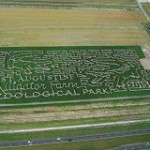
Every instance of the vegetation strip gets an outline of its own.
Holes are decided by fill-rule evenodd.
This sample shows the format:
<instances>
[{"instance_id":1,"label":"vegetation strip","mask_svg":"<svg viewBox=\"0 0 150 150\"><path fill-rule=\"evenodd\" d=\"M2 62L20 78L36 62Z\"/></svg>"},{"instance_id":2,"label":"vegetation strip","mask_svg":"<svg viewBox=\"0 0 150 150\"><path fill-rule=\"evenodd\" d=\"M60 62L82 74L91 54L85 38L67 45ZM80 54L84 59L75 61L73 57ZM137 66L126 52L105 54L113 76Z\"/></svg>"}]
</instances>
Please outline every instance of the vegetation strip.
<instances>
[{"instance_id":1,"label":"vegetation strip","mask_svg":"<svg viewBox=\"0 0 150 150\"><path fill-rule=\"evenodd\" d=\"M14 133L21 133L32 132L47 131L59 130L70 129L84 128L97 127L103 126L118 125L130 124L144 122L149 122L150 120L150 119L145 119L143 120L138 120L124 121L112 122L108 123L110 122L105 123L95 124L75 125L70 126L56 127L42 128L26 129L14 130L0 131L0 135L1 134L7 133L5 134L11 133L9 134Z\"/></svg>"},{"instance_id":2,"label":"vegetation strip","mask_svg":"<svg viewBox=\"0 0 150 150\"><path fill-rule=\"evenodd\" d=\"M135 2L133 1L113 1L113 3L107 0L105 1L84 1L80 0L74 1L59 1L45 0L43 1L39 0L35 1L29 0L31 1L19 0L10 0L4 1L6 0L0 0L0 7L12 7L16 8L20 7L25 8L51 8L60 9L64 8L71 9L79 8L82 9L86 8L90 8L95 9L93 8L100 9L121 9L132 10L136 10L137 8L137 6Z\"/></svg>"},{"instance_id":3,"label":"vegetation strip","mask_svg":"<svg viewBox=\"0 0 150 150\"><path fill-rule=\"evenodd\" d=\"M143 96L137 96L123 97L107 98L102 98L94 99L90 100L92 99L77 100L73 100L61 101L43 102L29 103L13 104L0 104L0 108L4 108L2 107L6 108L10 107L10 108L14 106L14 107L16 106L20 106L17 108L20 108L22 106L31 106L35 107L39 105L39 106L44 105L56 105L56 106L60 104L65 104L63 105L67 104L70 105L77 104L81 104L81 103L85 104L89 102L89 103L104 102L110 101L114 101L121 100L119 101L128 100L136 100L141 101L141 99L148 100L149 102L150 95L147 95Z\"/></svg>"},{"instance_id":4,"label":"vegetation strip","mask_svg":"<svg viewBox=\"0 0 150 150\"><path fill-rule=\"evenodd\" d=\"M1 134L0 139L1 142L19 141L22 141L30 139L30 140L37 139L55 138L60 137L61 134L61 137L65 137L78 136L94 134L117 132L121 132L128 131L136 130L149 129L150 122L144 122L146 123L141 123L121 125L108 126L98 127L87 128L75 129L63 130L51 131L47 131L35 132L25 133Z\"/></svg>"}]
</instances>

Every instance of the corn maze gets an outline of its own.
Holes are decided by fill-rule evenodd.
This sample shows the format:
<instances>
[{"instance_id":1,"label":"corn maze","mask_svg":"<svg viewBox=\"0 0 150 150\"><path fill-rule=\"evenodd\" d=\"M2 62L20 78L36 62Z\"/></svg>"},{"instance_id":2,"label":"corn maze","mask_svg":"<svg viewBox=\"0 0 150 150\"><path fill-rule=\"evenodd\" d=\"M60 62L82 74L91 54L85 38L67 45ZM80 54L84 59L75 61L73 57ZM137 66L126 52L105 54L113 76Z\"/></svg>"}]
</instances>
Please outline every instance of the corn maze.
<instances>
[{"instance_id":1,"label":"corn maze","mask_svg":"<svg viewBox=\"0 0 150 150\"><path fill-rule=\"evenodd\" d=\"M104 97L117 96L144 95L150 93L150 70L145 70L141 63L140 59L145 57L140 47L136 46L108 47L100 47L97 46L93 47L20 47L16 47L0 48L0 103L10 103L46 101L69 100L73 100L93 98L100 98Z\"/></svg>"}]
</instances>

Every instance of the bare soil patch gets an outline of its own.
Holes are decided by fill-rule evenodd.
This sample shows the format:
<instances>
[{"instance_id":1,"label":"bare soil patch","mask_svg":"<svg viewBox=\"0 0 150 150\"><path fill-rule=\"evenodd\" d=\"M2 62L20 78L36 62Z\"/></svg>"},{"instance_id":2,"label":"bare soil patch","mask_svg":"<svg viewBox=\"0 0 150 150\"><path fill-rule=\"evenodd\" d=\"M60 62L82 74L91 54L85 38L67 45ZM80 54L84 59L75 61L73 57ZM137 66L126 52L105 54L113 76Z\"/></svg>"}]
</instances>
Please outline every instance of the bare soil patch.
<instances>
[{"instance_id":1,"label":"bare soil patch","mask_svg":"<svg viewBox=\"0 0 150 150\"><path fill-rule=\"evenodd\" d=\"M0 9L0 20L1 24L0 31L0 46L45 46L52 45L50 46L69 45L133 45L137 44L141 45L146 44L150 44L149 37L144 29L142 24L145 20L143 15L139 12L125 11L113 11L91 10L69 10L65 9L61 10L53 9L49 10L43 9L5 9Z\"/></svg>"}]
</instances>

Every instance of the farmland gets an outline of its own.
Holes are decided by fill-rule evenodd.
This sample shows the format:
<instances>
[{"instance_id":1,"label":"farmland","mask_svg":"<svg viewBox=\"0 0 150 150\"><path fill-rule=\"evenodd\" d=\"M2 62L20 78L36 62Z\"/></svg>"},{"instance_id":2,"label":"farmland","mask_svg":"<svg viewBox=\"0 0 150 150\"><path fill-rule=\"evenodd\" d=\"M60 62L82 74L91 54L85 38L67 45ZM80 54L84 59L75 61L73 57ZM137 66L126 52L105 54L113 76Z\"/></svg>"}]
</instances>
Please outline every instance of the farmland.
<instances>
[{"instance_id":1,"label":"farmland","mask_svg":"<svg viewBox=\"0 0 150 150\"><path fill-rule=\"evenodd\" d=\"M29 9L13 8L2 8L0 11L0 20L1 24L0 33L0 46L36 46L72 46L102 45L141 45L145 44L149 45L150 43L149 37L143 25L146 21L143 15L138 11L131 11L121 10L117 11L111 10L101 10L79 9L35 9L27 8Z\"/></svg>"},{"instance_id":2,"label":"farmland","mask_svg":"<svg viewBox=\"0 0 150 150\"><path fill-rule=\"evenodd\" d=\"M145 120L149 118L150 112L150 107L149 92L150 88L149 84L150 70L145 68L141 61L142 59L146 59L145 53L140 49L142 48L138 46L73 46L71 47L4 47L0 48L1 66L1 89L1 94L0 131L16 130L66 126L71 125L79 125L99 123L106 123L129 120ZM25 133L11 134L8 137L7 134L0 134L1 141L11 141L18 140L18 137L23 136L19 140L33 139L36 137L57 137L61 132L56 130L55 134L51 131L47 133L43 132L39 136L35 133L30 134ZM140 125L136 124L130 125L126 127L116 126L103 127L99 129L93 127L93 131L89 134L107 131L132 130L133 128L142 129L146 129L149 127L149 123L142 121ZM82 129L77 131L73 131L68 134L68 130L62 132L62 136L73 135L81 135L88 134L89 129L85 129L85 133ZM69 102L59 104L55 103L49 104L42 104L47 101L48 102ZM94 101L95 97L96 99L105 98L102 100ZM16 105L16 104L27 103L26 105ZM144 98L139 97L143 95L148 96ZM124 100L124 95L129 97ZM75 100L75 103L71 103L71 100ZM84 99L88 99L89 101L84 102ZM110 101L106 99L112 97ZM35 103L35 105L30 105L30 103ZM36 102L40 102L38 106ZM79 101L83 99L82 103ZM15 104L11 106L10 104Z\"/></svg>"},{"instance_id":3,"label":"farmland","mask_svg":"<svg viewBox=\"0 0 150 150\"><path fill-rule=\"evenodd\" d=\"M119 47L116 46L112 47L100 47L42 47L6 48L0 48L1 68L0 74L1 76L0 80L1 82L0 90L1 98L1 103L5 103L28 102L26 103L41 101L55 101L84 99L95 98L126 96L136 96L145 95L149 93L150 87L150 71L145 68L140 60L146 57L140 48L135 46Z\"/></svg>"},{"instance_id":4,"label":"farmland","mask_svg":"<svg viewBox=\"0 0 150 150\"><path fill-rule=\"evenodd\" d=\"M66 126L70 125L91 124L96 123L113 122L117 121L134 120L146 119L149 118L150 112L150 103L149 99L143 99L139 100L134 100L130 101L126 100L114 101L101 101L96 103L91 101L91 103L87 104L73 104L75 105L70 104L67 106L61 104L60 106L49 106L39 107L41 106L30 108L19 108L21 107L15 108L1 108L1 110L0 117L1 115L0 121L1 131L8 130L8 129L12 130L34 128L40 128Z\"/></svg>"},{"instance_id":5,"label":"farmland","mask_svg":"<svg viewBox=\"0 0 150 150\"><path fill-rule=\"evenodd\" d=\"M141 100L130 100L108 101L92 102L88 104L84 103L85 104L76 104L72 105L72 104L65 105L47 106L47 105L43 107L39 106L34 108L20 108L22 107L14 108L1 108L0 119L0 132L3 131L29 129L41 128L54 127L58 127L72 125L90 124L99 123L105 123L121 121L145 119L149 118L150 112L150 99L143 99ZM4 134L0 134L0 141L19 141L26 140L39 139L43 138L43 139L52 137L53 138L71 136L87 135L88 134L114 132L135 130L142 129L149 129L149 122L142 122L138 123L123 125L104 126L92 128L79 129L69 130L61 130L40 132L20 133ZM147 136L141 135L139 139L140 142L148 140ZM132 141L129 140L129 136L127 141L129 143L136 142L136 140ZM82 141L81 143L75 143L76 145L81 146ZM46 144L40 147L46 149ZM114 141L118 142L118 138L115 138ZM105 139L103 142L105 143L108 139ZM117 143L114 147L119 145ZM137 135L133 138L136 139ZM85 143L82 144L86 147ZM48 146L53 146L52 144ZM31 149L35 147L30 147Z\"/></svg>"},{"instance_id":6,"label":"farmland","mask_svg":"<svg viewBox=\"0 0 150 150\"><path fill-rule=\"evenodd\" d=\"M68 137L83 136L98 134L118 132L130 131L137 130L147 130L150 126L150 65L150 47L150 39L148 33L148 24L146 19L139 9L135 0L43 0L0 0L0 143L5 142L19 142L23 141L42 140L50 138L59 139ZM145 134L137 135L130 135L126 137L113 137L96 140L65 143L58 142L59 144L51 144L26 147L12 147L4 149L18 150L29 149L46 150L65 149L63 150L78 149L92 150L101 149L111 149L126 144L141 142L148 142L150 134L142 132Z\"/></svg>"}]
</instances>

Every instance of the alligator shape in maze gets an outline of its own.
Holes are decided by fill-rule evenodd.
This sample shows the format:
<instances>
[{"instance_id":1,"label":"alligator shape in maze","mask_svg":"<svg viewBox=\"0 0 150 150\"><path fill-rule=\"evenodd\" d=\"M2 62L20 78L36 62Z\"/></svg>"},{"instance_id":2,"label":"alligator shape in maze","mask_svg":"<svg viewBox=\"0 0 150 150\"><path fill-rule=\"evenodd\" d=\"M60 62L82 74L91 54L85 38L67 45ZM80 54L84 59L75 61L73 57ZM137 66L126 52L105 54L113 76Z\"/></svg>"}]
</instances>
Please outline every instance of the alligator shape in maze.
<instances>
[{"instance_id":1,"label":"alligator shape in maze","mask_svg":"<svg viewBox=\"0 0 150 150\"><path fill-rule=\"evenodd\" d=\"M112 93L122 92L150 90L150 71L144 69L140 62L139 56L134 49L115 49L107 48L109 49L74 50L38 50L34 51L30 50L18 51L0 51L0 99L3 100L7 99L36 98L44 98L65 97L69 96L71 97L89 95L106 95Z\"/></svg>"}]
</instances>

